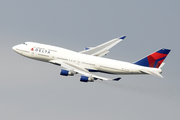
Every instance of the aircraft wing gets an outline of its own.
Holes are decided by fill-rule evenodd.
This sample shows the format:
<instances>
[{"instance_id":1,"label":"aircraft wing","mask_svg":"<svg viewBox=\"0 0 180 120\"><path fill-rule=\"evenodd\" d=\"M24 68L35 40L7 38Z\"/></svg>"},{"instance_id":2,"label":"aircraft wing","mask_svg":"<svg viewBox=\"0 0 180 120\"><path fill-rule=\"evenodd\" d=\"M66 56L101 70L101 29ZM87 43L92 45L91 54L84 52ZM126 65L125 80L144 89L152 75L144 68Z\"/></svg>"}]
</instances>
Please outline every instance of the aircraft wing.
<instances>
[{"instance_id":1,"label":"aircraft wing","mask_svg":"<svg viewBox=\"0 0 180 120\"><path fill-rule=\"evenodd\" d=\"M85 48L85 50L78 53L80 53L96 56L101 56L99 57L106 55L109 51L110 47L111 48L117 44L125 38L127 36L121 36L123 37L113 39L107 42L97 46L98 47Z\"/></svg>"},{"instance_id":2,"label":"aircraft wing","mask_svg":"<svg viewBox=\"0 0 180 120\"><path fill-rule=\"evenodd\" d=\"M59 60L51 60L48 62L58 65L60 65L68 70L73 71L79 73L88 77L95 78L102 80L113 80L118 81L119 79L120 78L112 79L106 78L99 76L96 75L91 73L87 70L81 66L80 66L76 64L71 63L66 61L66 62Z\"/></svg>"}]
</instances>

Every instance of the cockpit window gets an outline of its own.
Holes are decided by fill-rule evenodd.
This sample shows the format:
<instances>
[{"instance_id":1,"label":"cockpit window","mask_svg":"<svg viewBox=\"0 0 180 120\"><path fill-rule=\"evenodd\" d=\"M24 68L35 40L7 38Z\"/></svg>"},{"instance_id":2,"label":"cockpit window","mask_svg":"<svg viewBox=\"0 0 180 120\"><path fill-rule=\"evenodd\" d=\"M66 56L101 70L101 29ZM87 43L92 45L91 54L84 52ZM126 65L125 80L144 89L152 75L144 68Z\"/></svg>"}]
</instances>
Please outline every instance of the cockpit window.
<instances>
[{"instance_id":1,"label":"cockpit window","mask_svg":"<svg viewBox=\"0 0 180 120\"><path fill-rule=\"evenodd\" d=\"M28 44L24 43L22 44L26 45Z\"/></svg>"}]
</instances>

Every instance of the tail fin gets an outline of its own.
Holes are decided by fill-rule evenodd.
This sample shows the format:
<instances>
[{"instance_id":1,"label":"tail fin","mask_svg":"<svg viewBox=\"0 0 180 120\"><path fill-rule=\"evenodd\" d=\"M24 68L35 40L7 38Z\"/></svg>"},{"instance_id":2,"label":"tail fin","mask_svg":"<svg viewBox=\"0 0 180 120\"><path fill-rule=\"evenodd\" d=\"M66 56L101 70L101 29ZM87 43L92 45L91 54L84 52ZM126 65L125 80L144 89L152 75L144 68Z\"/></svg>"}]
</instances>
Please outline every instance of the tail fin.
<instances>
[{"instance_id":1,"label":"tail fin","mask_svg":"<svg viewBox=\"0 0 180 120\"><path fill-rule=\"evenodd\" d=\"M158 51L153 53L146 57L134 63L135 64L142 66L148 67L159 68L159 67L166 57L171 50L167 49L163 49L165 48L158 50Z\"/></svg>"}]
</instances>

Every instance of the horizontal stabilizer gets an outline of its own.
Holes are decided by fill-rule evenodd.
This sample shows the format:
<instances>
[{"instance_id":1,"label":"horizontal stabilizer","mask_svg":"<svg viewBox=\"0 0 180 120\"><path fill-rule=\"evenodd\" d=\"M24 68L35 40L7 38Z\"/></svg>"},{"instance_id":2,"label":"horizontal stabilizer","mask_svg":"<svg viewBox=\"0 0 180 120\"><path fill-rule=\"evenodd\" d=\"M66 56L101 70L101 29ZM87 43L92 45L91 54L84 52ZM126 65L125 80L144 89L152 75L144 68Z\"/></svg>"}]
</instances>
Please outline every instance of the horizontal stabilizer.
<instances>
[{"instance_id":1,"label":"horizontal stabilizer","mask_svg":"<svg viewBox=\"0 0 180 120\"><path fill-rule=\"evenodd\" d=\"M143 73L150 74L151 75L163 78L163 76L158 72L146 70L139 70Z\"/></svg>"}]
</instances>

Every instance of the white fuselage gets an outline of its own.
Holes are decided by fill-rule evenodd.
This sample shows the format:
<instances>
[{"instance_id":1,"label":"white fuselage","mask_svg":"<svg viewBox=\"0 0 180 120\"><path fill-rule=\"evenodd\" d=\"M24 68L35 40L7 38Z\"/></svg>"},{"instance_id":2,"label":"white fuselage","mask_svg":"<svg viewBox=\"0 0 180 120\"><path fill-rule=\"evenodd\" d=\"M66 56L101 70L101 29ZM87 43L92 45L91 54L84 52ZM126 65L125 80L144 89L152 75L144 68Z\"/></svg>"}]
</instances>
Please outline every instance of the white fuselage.
<instances>
[{"instance_id":1,"label":"white fuselage","mask_svg":"<svg viewBox=\"0 0 180 120\"><path fill-rule=\"evenodd\" d=\"M145 74L140 70L148 70L155 71L161 74L162 70L158 68L153 68L140 66L135 64L121 61L114 60L106 58L89 55L84 54L76 52L66 49L49 45L42 44L38 43L30 42L26 42L26 43L14 46L13 49L13 50L22 55L26 57L42 61L47 62L48 62L51 60L55 60L59 59L59 60L71 62L74 64L76 64L82 66L88 70L93 71L103 72L111 74Z\"/></svg>"}]
</instances>

